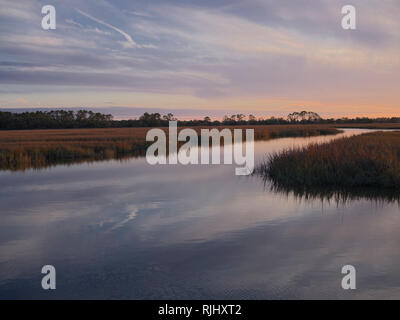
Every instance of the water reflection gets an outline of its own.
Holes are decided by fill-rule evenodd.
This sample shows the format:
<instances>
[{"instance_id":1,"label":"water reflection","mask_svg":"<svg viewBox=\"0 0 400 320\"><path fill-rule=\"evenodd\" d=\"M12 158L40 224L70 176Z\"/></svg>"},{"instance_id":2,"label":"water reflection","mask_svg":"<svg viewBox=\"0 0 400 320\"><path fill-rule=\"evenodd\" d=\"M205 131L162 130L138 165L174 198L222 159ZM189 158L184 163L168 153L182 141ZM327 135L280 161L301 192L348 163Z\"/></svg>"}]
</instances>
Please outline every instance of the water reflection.
<instances>
[{"instance_id":1,"label":"water reflection","mask_svg":"<svg viewBox=\"0 0 400 320\"><path fill-rule=\"evenodd\" d=\"M264 182L264 186L265 190L276 193L280 193L299 200L310 201L332 202L338 205L349 205L352 201L365 200L382 204L396 203L400 206L400 194L399 190L380 188L364 187L366 188L346 188L324 187L304 187L281 184L273 181L269 181L266 177L261 177Z\"/></svg>"},{"instance_id":2,"label":"water reflection","mask_svg":"<svg viewBox=\"0 0 400 320\"><path fill-rule=\"evenodd\" d=\"M241 177L234 175L234 165L200 166L149 166L143 157L124 162L114 161L55 167L44 171L0 172L0 298L74 299L117 298L142 299L194 299L339 298L400 297L400 251L398 247L400 222L399 208L397 202L386 202L379 206L364 196L347 201L345 206L337 206L333 197L332 203L313 198L301 201L292 193L270 190L258 176ZM292 146L327 140L333 137L315 137L311 138L289 138L256 142L256 161L262 161L266 154ZM359 272L356 292L345 292L340 288L341 268L345 264L354 264ZM48 293L41 289L41 266L51 264L57 268L57 290ZM361 131L346 131L347 136Z\"/></svg>"}]
</instances>

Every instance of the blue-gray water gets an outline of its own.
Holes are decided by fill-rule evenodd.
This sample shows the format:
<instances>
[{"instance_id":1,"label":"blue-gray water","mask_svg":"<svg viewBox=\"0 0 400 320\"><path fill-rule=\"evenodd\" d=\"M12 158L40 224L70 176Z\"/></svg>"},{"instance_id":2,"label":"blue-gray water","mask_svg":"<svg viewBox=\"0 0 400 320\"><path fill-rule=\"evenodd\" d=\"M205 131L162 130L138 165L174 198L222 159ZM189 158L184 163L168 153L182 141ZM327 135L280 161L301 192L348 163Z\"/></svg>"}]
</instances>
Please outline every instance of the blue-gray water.
<instances>
[{"instance_id":1,"label":"blue-gray water","mask_svg":"<svg viewBox=\"0 0 400 320\"><path fill-rule=\"evenodd\" d=\"M359 199L340 204L294 198L294 196L272 192L259 177L235 177L233 165L206 166L149 166L143 157L122 162L112 161L56 167L39 171L11 172L0 172L0 299L31 298L47 299L62 298L87 299L221 299L400 298L400 215L398 204ZM290 146L337 138L337 137L287 138L256 143L256 164L268 153ZM41 286L41 267L48 264L54 265L57 272L57 290L44 291ZM357 289L345 291L341 286L341 267L347 264L354 265L357 271ZM366 130L346 130L346 135L362 132Z\"/></svg>"}]
</instances>

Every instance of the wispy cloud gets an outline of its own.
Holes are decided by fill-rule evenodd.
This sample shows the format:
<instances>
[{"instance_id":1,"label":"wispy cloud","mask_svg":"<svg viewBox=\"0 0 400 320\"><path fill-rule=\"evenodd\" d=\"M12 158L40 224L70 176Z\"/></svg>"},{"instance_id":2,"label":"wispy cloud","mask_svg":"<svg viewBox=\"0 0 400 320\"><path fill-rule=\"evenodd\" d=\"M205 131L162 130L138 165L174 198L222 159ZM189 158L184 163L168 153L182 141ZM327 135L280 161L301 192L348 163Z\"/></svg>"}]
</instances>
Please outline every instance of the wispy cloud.
<instances>
[{"instance_id":1,"label":"wispy cloud","mask_svg":"<svg viewBox=\"0 0 400 320\"><path fill-rule=\"evenodd\" d=\"M111 35L111 33L107 31L101 30L100 29L96 27L94 28L90 28L86 27L83 25L71 19L66 19L65 22L76 27L81 28L84 32L88 32L95 33L102 35Z\"/></svg>"},{"instance_id":2,"label":"wispy cloud","mask_svg":"<svg viewBox=\"0 0 400 320\"><path fill-rule=\"evenodd\" d=\"M0 5L2 9L0 12L0 17L5 18L12 19L16 19L26 21L32 21L40 17L38 13L41 11L35 10L39 6L36 0L34 1L30 1L27 3L18 1L6 0L0 0Z\"/></svg>"},{"instance_id":3,"label":"wispy cloud","mask_svg":"<svg viewBox=\"0 0 400 320\"><path fill-rule=\"evenodd\" d=\"M130 14L140 17L151 17L151 15L150 14L145 12L131 11L126 11Z\"/></svg>"},{"instance_id":4,"label":"wispy cloud","mask_svg":"<svg viewBox=\"0 0 400 320\"><path fill-rule=\"evenodd\" d=\"M78 9L75 10L80 13L82 15L90 19L115 31L121 34L126 40L125 44L124 42L124 47L130 48L139 47L135 41L133 40L131 36L122 30L108 23L94 17Z\"/></svg>"}]
</instances>

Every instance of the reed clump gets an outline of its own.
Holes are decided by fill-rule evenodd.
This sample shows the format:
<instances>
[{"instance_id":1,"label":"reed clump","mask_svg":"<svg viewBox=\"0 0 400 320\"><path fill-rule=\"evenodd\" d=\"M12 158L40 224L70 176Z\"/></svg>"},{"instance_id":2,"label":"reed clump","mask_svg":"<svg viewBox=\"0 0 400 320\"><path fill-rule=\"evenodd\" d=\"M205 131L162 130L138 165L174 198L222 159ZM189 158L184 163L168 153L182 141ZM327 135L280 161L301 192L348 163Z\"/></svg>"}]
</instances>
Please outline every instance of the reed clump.
<instances>
[{"instance_id":1,"label":"reed clump","mask_svg":"<svg viewBox=\"0 0 400 320\"><path fill-rule=\"evenodd\" d=\"M257 173L270 180L277 186L302 188L317 187L335 187L339 188L366 187L372 187L396 189L400 189L400 132L374 132L355 136L337 139L327 143L309 145L304 147L287 149L271 155L268 160L256 169Z\"/></svg>"}]
</instances>

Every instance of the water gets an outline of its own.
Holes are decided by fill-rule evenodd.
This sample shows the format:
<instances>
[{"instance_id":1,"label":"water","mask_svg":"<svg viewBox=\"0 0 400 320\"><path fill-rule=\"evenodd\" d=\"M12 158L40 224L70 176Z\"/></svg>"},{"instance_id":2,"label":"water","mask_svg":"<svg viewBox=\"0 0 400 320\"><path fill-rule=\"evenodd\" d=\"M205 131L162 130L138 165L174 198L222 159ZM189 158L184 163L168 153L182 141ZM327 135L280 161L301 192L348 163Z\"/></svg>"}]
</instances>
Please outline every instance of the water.
<instances>
[{"instance_id":1,"label":"water","mask_svg":"<svg viewBox=\"0 0 400 320\"><path fill-rule=\"evenodd\" d=\"M74 299L282 299L311 299L400 298L400 216L398 203L359 199L341 203L322 201L318 199L299 199L294 196L271 191L259 177L234 176L234 165L194 166L149 166L143 157L122 162L112 161L56 167L38 171L0 172L0 299L28 298L47 299L63 298ZM289 138L256 142L256 163L262 160L268 153L292 146L333 139L338 137L326 136L309 138ZM357 272L357 290L345 290L341 288L341 268L347 264L355 265ZM57 289L45 291L41 287L41 267L48 264L54 265L57 271ZM368 130L347 130L343 135L357 134Z\"/></svg>"}]
</instances>

